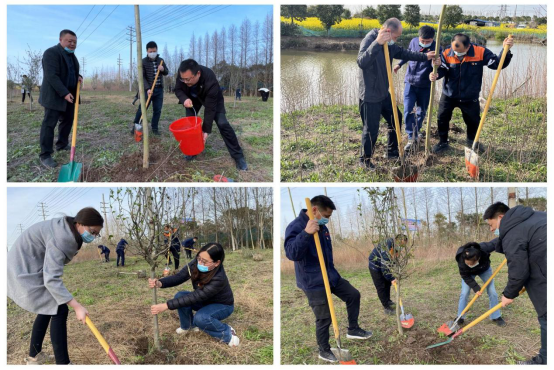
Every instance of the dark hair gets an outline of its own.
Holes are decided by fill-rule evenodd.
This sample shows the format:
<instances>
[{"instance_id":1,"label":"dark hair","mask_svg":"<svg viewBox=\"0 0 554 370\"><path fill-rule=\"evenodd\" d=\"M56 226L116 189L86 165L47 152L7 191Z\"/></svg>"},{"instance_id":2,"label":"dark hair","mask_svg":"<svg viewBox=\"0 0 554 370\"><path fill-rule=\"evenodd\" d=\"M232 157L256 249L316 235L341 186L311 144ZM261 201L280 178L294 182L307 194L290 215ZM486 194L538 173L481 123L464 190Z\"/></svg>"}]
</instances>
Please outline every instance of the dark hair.
<instances>
[{"instance_id":1,"label":"dark hair","mask_svg":"<svg viewBox=\"0 0 554 370\"><path fill-rule=\"evenodd\" d=\"M387 29L391 29L392 31L396 31L400 29L402 26L401 21L396 18L389 18L383 23L383 27Z\"/></svg>"},{"instance_id":2,"label":"dark hair","mask_svg":"<svg viewBox=\"0 0 554 370\"><path fill-rule=\"evenodd\" d=\"M158 48L156 43L153 41L151 41L146 44L146 50L148 50L150 48L156 48L156 49Z\"/></svg>"},{"instance_id":3,"label":"dark hair","mask_svg":"<svg viewBox=\"0 0 554 370\"><path fill-rule=\"evenodd\" d=\"M333 202L329 197L323 195L319 195L312 198L311 201L312 206L316 206L321 208L326 209L336 210L335 204Z\"/></svg>"},{"instance_id":4,"label":"dark hair","mask_svg":"<svg viewBox=\"0 0 554 370\"><path fill-rule=\"evenodd\" d=\"M63 29L65 30L60 31L60 33L59 37L61 38L67 34L73 35L73 36L77 37L77 35L72 31L67 29Z\"/></svg>"},{"instance_id":5,"label":"dark hair","mask_svg":"<svg viewBox=\"0 0 554 370\"><path fill-rule=\"evenodd\" d=\"M169 224L167 224L163 227L167 228L171 228L171 225Z\"/></svg>"},{"instance_id":6,"label":"dark hair","mask_svg":"<svg viewBox=\"0 0 554 370\"><path fill-rule=\"evenodd\" d=\"M435 34L435 29L432 27L427 25L423 25L419 30L418 35L424 39L429 39L434 38Z\"/></svg>"},{"instance_id":7,"label":"dark hair","mask_svg":"<svg viewBox=\"0 0 554 370\"><path fill-rule=\"evenodd\" d=\"M201 252L207 252L214 263L215 262L220 261L220 265L212 270L206 273L202 273L195 267L191 273L191 277L192 281L198 283L198 286L201 288L210 282L213 277L222 265L225 258L225 253L223 247L218 243L211 242L203 246L199 251L196 256L197 259Z\"/></svg>"},{"instance_id":8,"label":"dark hair","mask_svg":"<svg viewBox=\"0 0 554 370\"><path fill-rule=\"evenodd\" d=\"M180 65L178 70L180 73L184 73L188 70L190 70L192 74L196 75L200 69L199 65L195 60L191 59L187 59L187 60L182 61Z\"/></svg>"},{"instance_id":9,"label":"dark hair","mask_svg":"<svg viewBox=\"0 0 554 370\"><path fill-rule=\"evenodd\" d=\"M98 211L94 208L90 207L87 207L80 210L74 218L74 222L78 223L85 226L103 226L104 220Z\"/></svg>"},{"instance_id":10,"label":"dark hair","mask_svg":"<svg viewBox=\"0 0 554 370\"><path fill-rule=\"evenodd\" d=\"M470 37L464 34L459 33L455 35L452 38L453 41L458 41L462 43L465 48L467 48L470 44ZM456 45L458 47L459 47L457 43Z\"/></svg>"},{"instance_id":11,"label":"dark hair","mask_svg":"<svg viewBox=\"0 0 554 370\"><path fill-rule=\"evenodd\" d=\"M463 249L462 256L466 261L476 261L480 259L481 255L481 251L480 246L478 243L474 242L470 242L462 246Z\"/></svg>"},{"instance_id":12,"label":"dark hair","mask_svg":"<svg viewBox=\"0 0 554 370\"><path fill-rule=\"evenodd\" d=\"M404 234L398 234L395 236L395 240L397 240L402 239L407 242L408 240L408 236Z\"/></svg>"},{"instance_id":13,"label":"dark hair","mask_svg":"<svg viewBox=\"0 0 554 370\"><path fill-rule=\"evenodd\" d=\"M496 202L487 208L483 216L483 218L486 222L486 220L493 219L497 217L502 214L502 215L506 214L509 210L508 206L501 202Z\"/></svg>"},{"instance_id":14,"label":"dark hair","mask_svg":"<svg viewBox=\"0 0 554 370\"><path fill-rule=\"evenodd\" d=\"M194 236L193 239L198 239L198 237L196 236Z\"/></svg>"}]
</instances>

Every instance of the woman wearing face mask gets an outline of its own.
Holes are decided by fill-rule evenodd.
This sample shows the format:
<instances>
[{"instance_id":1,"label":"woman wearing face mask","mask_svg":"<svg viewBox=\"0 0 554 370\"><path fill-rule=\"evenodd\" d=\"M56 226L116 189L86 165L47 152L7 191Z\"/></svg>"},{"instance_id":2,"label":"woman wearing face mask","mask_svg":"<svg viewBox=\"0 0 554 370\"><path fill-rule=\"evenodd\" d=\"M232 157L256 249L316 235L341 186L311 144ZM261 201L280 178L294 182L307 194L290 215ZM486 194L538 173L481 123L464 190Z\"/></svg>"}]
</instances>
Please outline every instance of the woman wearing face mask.
<instances>
[{"instance_id":1,"label":"woman wearing face mask","mask_svg":"<svg viewBox=\"0 0 554 370\"><path fill-rule=\"evenodd\" d=\"M164 303L151 306L151 314L156 315L169 309L178 311L181 326L175 331L179 334L184 334L188 332L201 330L213 337L226 343L231 347L239 346L239 339L234 329L221 321L231 315L234 310L234 300L231 288L223 266L225 255L223 247L217 243L209 243L202 247L196 257L181 270L177 274L160 279L149 279L149 287L167 288L179 285L191 279L194 291L179 291L174 298Z\"/></svg>"},{"instance_id":2,"label":"woman wearing face mask","mask_svg":"<svg viewBox=\"0 0 554 370\"><path fill-rule=\"evenodd\" d=\"M68 352L67 331L68 305L74 309L78 320L84 324L88 312L71 294L64 285L62 279L64 265L69 263L78 252L83 243L89 243L99 236L104 220L98 211L93 208L84 208L74 217L61 217L37 223L24 231L8 252L7 263L7 294L18 306L37 315L32 329L29 356L24 360L28 364L42 364L51 357L42 352L43 341L50 323L50 333L56 364L70 364Z\"/></svg>"},{"instance_id":3,"label":"woman wearing face mask","mask_svg":"<svg viewBox=\"0 0 554 370\"><path fill-rule=\"evenodd\" d=\"M480 290L481 288L475 279L478 275L484 284L492 275L492 269L490 265L490 253L482 249L478 243L470 242L460 247L456 254L456 260L458 264L460 274L462 278L462 287L458 307L458 317L467 306L471 288L476 294L481 295ZM498 296L495 288L493 279L486 289L489 299L489 303L490 309L498 304ZM497 310L490 315L490 319L494 321L499 326L507 325L501 316L501 311ZM460 325L464 324L464 316L457 321Z\"/></svg>"}]
</instances>

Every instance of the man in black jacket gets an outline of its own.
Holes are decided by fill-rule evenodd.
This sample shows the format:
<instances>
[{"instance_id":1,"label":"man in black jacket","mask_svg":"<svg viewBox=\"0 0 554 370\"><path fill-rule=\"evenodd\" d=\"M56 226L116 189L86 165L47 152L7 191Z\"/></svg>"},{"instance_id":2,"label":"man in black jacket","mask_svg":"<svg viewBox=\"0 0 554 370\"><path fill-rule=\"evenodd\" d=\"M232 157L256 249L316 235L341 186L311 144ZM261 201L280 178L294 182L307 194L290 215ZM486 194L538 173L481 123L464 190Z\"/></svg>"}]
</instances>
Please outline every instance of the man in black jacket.
<instances>
[{"instance_id":1,"label":"man in black jacket","mask_svg":"<svg viewBox=\"0 0 554 370\"><path fill-rule=\"evenodd\" d=\"M146 90L146 97L152 94L149 105L145 108L148 108L152 103L153 107L153 114L151 122L152 131L154 135L160 135L158 125L162 110L164 90L163 77L167 75L169 71L164 61L157 52L157 44L153 41L151 41L146 44L147 57L143 58L143 73L144 87ZM132 130L134 134L135 124L139 124L142 114L141 107L140 104L136 113ZM155 76L158 70L162 76L159 76L152 92L152 85L154 82Z\"/></svg>"},{"instance_id":2,"label":"man in black jacket","mask_svg":"<svg viewBox=\"0 0 554 370\"><path fill-rule=\"evenodd\" d=\"M547 217L545 212L538 212L529 207L517 206L511 209L501 202L497 202L487 208L483 217L490 227L490 231L494 232L498 237L496 244L496 251L505 254L508 267L508 282L503 292L502 301L503 307L511 303L519 294L520 290L524 287L536 310L541 331L541 348L538 355L529 360L519 362L519 364L547 364L547 256L546 252L547 244Z\"/></svg>"},{"instance_id":3,"label":"man in black jacket","mask_svg":"<svg viewBox=\"0 0 554 370\"><path fill-rule=\"evenodd\" d=\"M400 21L394 17L385 21L381 30L374 29L367 34L361 43L357 59L358 66L362 71L362 77L359 84L359 109L363 124L362 145L360 164L363 168L373 171L375 167L371 161L375 144L378 138L380 117L383 116L388 125L388 143L387 158L392 159L399 158L398 143L393 118L393 111L387 75L386 62L384 56L384 44L388 42L391 64L393 58L411 61L425 61L434 59L435 55L434 50L426 53L413 52L393 44L402 35L402 26ZM399 124L402 124L401 119L402 115L397 106L393 108L398 109Z\"/></svg>"},{"instance_id":4,"label":"man in black jacket","mask_svg":"<svg viewBox=\"0 0 554 370\"><path fill-rule=\"evenodd\" d=\"M199 65L194 59L187 59L180 64L179 69L180 78L176 79L175 94L179 100L179 104L182 104L186 109L187 116L194 116L204 105L204 118L202 127L204 143L212 130L213 121L215 121L231 157L235 160L237 169L246 171L248 167L234 130L226 118L226 113L224 103L224 99L216 76L212 70L204 66ZM193 160L195 156L187 156L187 160Z\"/></svg>"},{"instance_id":5,"label":"man in black jacket","mask_svg":"<svg viewBox=\"0 0 554 370\"><path fill-rule=\"evenodd\" d=\"M39 157L42 164L49 168L55 168L58 163L51 157L54 152L53 144L56 125L60 122L58 128L58 138L55 145L57 151L70 150L69 136L73 123L75 106L74 102L78 81L82 83L82 78L79 74L79 62L74 53L77 43L77 35L72 31L65 29L60 32L59 39L59 44L48 49L44 52L42 61L43 73L43 81L40 89L39 102L45 110L40 133L40 145L41 149Z\"/></svg>"}]
</instances>

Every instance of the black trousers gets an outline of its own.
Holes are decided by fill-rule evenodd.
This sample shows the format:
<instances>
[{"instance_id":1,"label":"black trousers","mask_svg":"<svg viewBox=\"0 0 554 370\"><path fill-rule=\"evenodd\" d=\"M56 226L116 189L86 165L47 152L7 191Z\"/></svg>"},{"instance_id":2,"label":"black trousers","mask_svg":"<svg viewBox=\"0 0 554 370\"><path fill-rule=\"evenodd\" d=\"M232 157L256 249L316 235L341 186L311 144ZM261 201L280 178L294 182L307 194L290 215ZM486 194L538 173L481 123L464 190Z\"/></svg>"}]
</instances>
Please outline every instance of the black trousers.
<instances>
[{"instance_id":1,"label":"black trousers","mask_svg":"<svg viewBox=\"0 0 554 370\"><path fill-rule=\"evenodd\" d=\"M373 282L376 288L379 299L383 306L383 307L388 308L390 307L390 298L391 282L386 279L385 278L382 273L369 269Z\"/></svg>"},{"instance_id":2,"label":"black trousers","mask_svg":"<svg viewBox=\"0 0 554 370\"><path fill-rule=\"evenodd\" d=\"M179 269L180 257L180 253L177 251L172 249L171 252L174 258L175 266L175 270L177 270Z\"/></svg>"},{"instance_id":3,"label":"black trousers","mask_svg":"<svg viewBox=\"0 0 554 370\"><path fill-rule=\"evenodd\" d=\"M67 335L67 320L69 310L67 304L59 305L57 315L37 315L32 330L29 354L30 357L36 357L42 350L42 346L48 327L51 321L50 330L50 335L55 357L56 364L61 365L65 365L70 363L68 352Z\"/></svg>"},{"instance_id":4,"label":"black trousers","mask_svg":"<svg viewBox=\"0 0 554 370\"><path fill-rule=\"evenodd\" d=\"M309 304L312 309L316 319L316 337L319 349L323 351L330 351L329 338L329 328L332 322L326 295L325 290L319 290L317 291L305 291ZM349 327L347 328L350 330L358 328L358 321L360 306L360 292L352 286L347 280L341 278L337 284L331 288L331 292L345 303L347 311Z\"/></svg>"},{"instance_id":5,"label":"black trousers","mask_svg":"<svg viewBox=\"0 0 554 370\"><path fill-rule=\"evenodd\" d=\"M188 259L192 259L192 250L187 248L188 249L185 249L186 256Z\"/></svg>"},{"instance_id":6,"label":"black trousers","mask_svg":"<svg viewBox=\"0 0 554 370\"><path fill-rule=\"evenodd\" d=\"M40 132L40 145L41 149L40 158L48 158L54 153L53 144L56 125L58 125L58 138L55 144L56 148L59 149L65 148L69 143L69 135L71 132L74 116L74 112L75 104L67 103L66 112L46 108Z\"/></svg>"},{"instance_id":7,"label":"black trousers","mask_svg":"<svg viewBox=\"0 0 554 370\"><path fill-rule=\"evenodd\" d=\"M109 254L111 253L105 253L105 262L109 262Z\"/></svg>"},{"instance_id":8,"label":"black trousers","mask_svg":"<svg viewBox=\"0 0 554 370\"><path fill-rule=\"evenodd\" d=\"M382 115L387 123L388 133L388 142L387 153L392 154L398 152L398 140L396 135L396 131L394 123L392 104L390 94L387 94L386 98L380 102L371 103L360 100L359 105L359 110L363 125L362 140L362 147L360 160L370 159L373 155L374 149L378 138L380 119ZM402 128L402 114L397 107L399 122L399 127Z\"/></svg>"},{"instance_id":9,"label":"black trousers","mask_svg":"<svg viewBox=\"0 0 554 370\"><path fill-rule=\"evenodd\" d=\"M121 266L124 266L125 262L125 252L120 250L116 250L117 257L116 264L118 266L119 266L121 260Z\"/></svg>"},{"instance_id":10,"label":"black trousers","mask_svg":"<svg viewBox=\"0 0 554 370\"><path fill-rule=\"evenodd\" d=\"M33 101L33 99L30 92L25 93L22 93L22 104L25 100L25 98L26 94L28 95L31 100L32 103Z\"/></svg>"},{"instance_id":11,"label":"black trousers","mask_svg":"<svg viewBox=\"0 0 554 370\"><path fill-rule=\"evenodd\" d=\"M440 99L439 103L437 120L439 137L441 142L446 142L448 139L450 123L453 111L455 108L459 108L462 112L462 116L467 128L467 139L473 141L476 135L480 120L480 107L478 99L470 101L462 101L450 98L443 94Z\"/></svg>"},{"instance_id":12,"label":"black trousers","mask_svg":"<svg viewBox=\"0 0 554 370\"><path fill-rule=\"evenodd\" d=\"M158 125L162 110L163 104L164 91L163 87L159 86L155 87L150 101L146 108L147 110L152 103L153 107L153 115L151 121L151 126L153 131L158 131ZM134 122L138 124L142 116L141 106L140 103L135 116ZM146 100L148 97L145 90ZM150 89L151 86L146 89Z\"/></svg>"},{"instance_id":13,"label":"black trousers","mask_svg":"<svg viewBox=\"0 0 554 370\"><path fill-rule=\"evenodd\" d=\"M547 314L542 315L544 316L538 317L539 324L540 322L541 336L541 348L539 352L539 356L542 362L541 363L545 365L547 364Z\"/></svg>"},{"instance_id":14,"label":"black trousers","mask_svg":"<svg viewBox=\"0 0 554 370\"><path fill-rule=\"evenodd\" d=\"M216 113L214 120L219 130L225 144L231 157L236 160L244 157L244 155L233 128L228 121L226 117L225 113ZM201 109L202 105L196 101L193 101L194 108L197 112ZM186 108L186 113L187 117L194 116L194 111L190 108Z\"/></svg>"}]
</instances>

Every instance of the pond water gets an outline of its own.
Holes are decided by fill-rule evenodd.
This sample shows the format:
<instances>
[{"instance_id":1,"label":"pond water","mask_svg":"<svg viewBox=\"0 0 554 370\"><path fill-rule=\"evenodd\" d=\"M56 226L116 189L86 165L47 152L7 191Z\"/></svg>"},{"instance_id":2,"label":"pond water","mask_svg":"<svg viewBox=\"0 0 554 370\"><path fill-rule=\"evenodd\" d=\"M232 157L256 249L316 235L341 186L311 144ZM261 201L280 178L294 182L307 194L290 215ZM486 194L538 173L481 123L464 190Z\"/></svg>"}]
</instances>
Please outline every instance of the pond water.
<instances>
[{"instance_id":1,"label":"pond water","mask_svg":"<svg viewBox=\"0 0 554 370\"><path fill-rule=\"evenodd\" d=\"M356 64L357 51L337 51L329 52L286 50L281 50L281 112L288 112L307 108L313 105L324 104L358 104L358 84L360 70ZM538 44L516 43L512 48L513 57L511 63L501 74L495 92L495 97L507 98L524 95L533 96L546 96L547 47ZM404 74L406 69L405 65L394 77L397 101L402 104ZM482 92L482 97L486 98L496 71L485 68ZM487 47L495 53L500 53L502 49L502 41L488 40ZM442 82L437 85L437 99L442 89Z\"/></svg>"}]
</instances>

